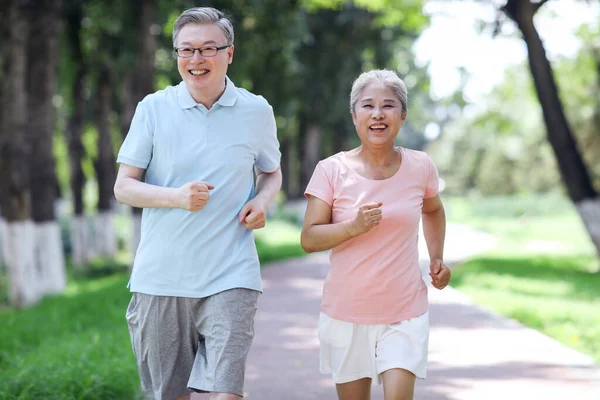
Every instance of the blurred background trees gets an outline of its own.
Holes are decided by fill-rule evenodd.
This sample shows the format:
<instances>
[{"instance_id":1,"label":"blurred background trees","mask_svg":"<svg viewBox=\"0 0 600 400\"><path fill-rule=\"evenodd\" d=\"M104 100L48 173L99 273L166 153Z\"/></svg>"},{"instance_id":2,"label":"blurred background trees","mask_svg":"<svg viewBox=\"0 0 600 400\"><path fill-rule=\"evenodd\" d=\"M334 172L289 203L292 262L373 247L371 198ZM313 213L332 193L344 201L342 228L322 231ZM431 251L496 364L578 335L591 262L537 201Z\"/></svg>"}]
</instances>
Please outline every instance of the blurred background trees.
<instances>
[{"instance_id":1,"label":"blurred background trees","mask_svg":"<svg viewBox=\"0 0 600 400\"><path fill-rule=\"evenodd\" d=\"M590 181L588 194L573 196L570 186L581 174L565 175L556 159L566 147L550 146L535 84L524 64L507 70L505 79L480 103L466 101L461 87L451 96L433 100L427 66L416 63L412 48L430 21L423 11L423 1L367 0L221 0L198 2L183 0L138 0L127 2L112 0L7 0L0 5L5 22L0 39L2 122L0 126L0 209L4 260L10 305L23 306L33 304L45 294L64 290L68 267L83 273L97 260L118 260L129 263L139 240L139 211L115 205L112 189L116 173L115 156L126 133L137 103L147 94L180 81L172 51L171 29L175 18L186 8L203 5L218 7L232 17L236 29L235 54L229 75L237 85L264 96L274 107L283 157L284 186L279 202L300 198L318 160L358 144L347 106L352 82L360 72L373 68L391 68L403 76L409 91L409 119L397 142L407 147L429 151L438 165L447 195L476 196L569 193L573 201L592 199L595 203L600 183L600 120L598 27L582 27L579 34L584 44L576 58L553 61L554 75L575 148L581 153L582 166ZM505 15L517 20L519 7L530 0L508 1ZM524 27L529 20L520 18L517 25ZM591 233L600 222L587 225Z\"/></svg>"}]
</instances>

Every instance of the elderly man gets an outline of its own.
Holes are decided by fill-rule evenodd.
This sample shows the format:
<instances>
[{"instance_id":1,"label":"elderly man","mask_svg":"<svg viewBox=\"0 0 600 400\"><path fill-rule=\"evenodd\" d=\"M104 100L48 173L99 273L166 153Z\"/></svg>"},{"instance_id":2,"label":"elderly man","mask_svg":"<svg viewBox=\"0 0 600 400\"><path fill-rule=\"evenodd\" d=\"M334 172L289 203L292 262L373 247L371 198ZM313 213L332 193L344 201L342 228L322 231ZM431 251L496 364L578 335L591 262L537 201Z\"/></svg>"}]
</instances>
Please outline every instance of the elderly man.
<instances>
[{"instance_id":1,"label":"elderly man","mask_svg":"<svg viewBox=\"0 0 600 400\"><path fill-rule=\"evenodd\" d=\"M141 242L137 251L129 286L133 295L126 315L144 395L149 399L189 399L192 392L211 393L211 399L230 400L242 397L246 358L254 335L254 317L261 288L260 269L252 231L265 226L266 209L281 187L280 154L273 111L265 99L235 86L226 74L234 53L234 34L231 22L219 11L212 8L193 8L182 13L175 22L173 33L174 52L182 82L148 96L138 105L128 134L118 155L120 167L115 186L115 196L119 202L143 208ZM146 171L145 181L140 180Z\"/></svg>"}]
</instances>

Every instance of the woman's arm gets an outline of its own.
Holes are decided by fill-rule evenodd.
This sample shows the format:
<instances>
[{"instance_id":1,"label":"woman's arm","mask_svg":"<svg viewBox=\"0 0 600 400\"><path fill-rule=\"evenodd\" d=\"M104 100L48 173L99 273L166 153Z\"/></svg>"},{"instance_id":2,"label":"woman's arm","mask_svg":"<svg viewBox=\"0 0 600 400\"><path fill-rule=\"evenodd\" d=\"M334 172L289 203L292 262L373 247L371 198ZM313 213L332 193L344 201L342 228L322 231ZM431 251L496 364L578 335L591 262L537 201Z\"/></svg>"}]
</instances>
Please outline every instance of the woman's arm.
<instances>
[{"instance_id":1,"label":"woman's arm","mask_svg":"<svg viewBox=\"0 0 600 400\"><path fill-rule=\"evenodd\" d=\"M444 208L440 198L436 195L435 197L424 199L422 208L423 226L423 231L428 249L430 260L438 259L443 260L444 243L445 239L446 221Z\"/></svg>"},{"instance_id":2,"label":"woman's arm","mask_svg":"<svg viewBox=\"0 0 600 400\"><path fill-rule=\"evenodd\" d=\"M435 197L424 199L422 211L423 223L423 231L429 254L430 260L430 274L433 286L439 289L443 289L449 283L451 275L450 269L443 263L443 258L446 224L445 211L440 198L437 194Z\"/></svg>"},{"instance_id":3,"label":"woman's arm","mask_svg":"<svg viewBox=\"0 0 600 400\"><path fill-rule=\"evenodd\" d=\"M314 196L309 196L301 237L301 245L306 252L315 252L329 250L346 241L363 233L367 232L374 226L378 225L382 217L381 208L382 203L372 203L366 204L360 207L354 220L349 220L336 223L331 223L332 210L331 206L324 201Z\"/></svg>"}]
</instances>

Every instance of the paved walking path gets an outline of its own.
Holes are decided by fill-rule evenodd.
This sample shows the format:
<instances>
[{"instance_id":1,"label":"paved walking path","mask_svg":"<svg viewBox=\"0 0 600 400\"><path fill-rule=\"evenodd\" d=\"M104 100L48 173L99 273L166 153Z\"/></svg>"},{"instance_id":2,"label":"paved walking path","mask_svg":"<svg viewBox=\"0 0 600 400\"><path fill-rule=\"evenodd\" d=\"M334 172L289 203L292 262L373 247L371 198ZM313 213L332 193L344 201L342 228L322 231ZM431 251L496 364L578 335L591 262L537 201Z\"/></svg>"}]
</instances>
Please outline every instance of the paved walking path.
<instances>
[{"instance_id":1,"label":"paved walking path","mask_svg":"<svg viewBox=\"0 0 600 400\"><path fill-rule=\"evenodd\" d=\"M438 291L430 287L430 307L431 328L428 378L417 383L415 400L600 400L600 367L589 358L566 347L540 333L512 321L484 311L459 292L451 288ZM335 389L329 377L318 372L318 355L317 326L322 283L328 269L328 254L317 254L268 266L263 269L264 292L261 297L256 320L256 337L249 357L246 379L246 397L251 400L336 400ZM458 261L479 251L492 244L490 238L459 226L449 226L447 249L454 249L454 254L448 253L448 261ZM383 399L381 386L373 386L373 400Z\"/></svg>"}]
</instances>

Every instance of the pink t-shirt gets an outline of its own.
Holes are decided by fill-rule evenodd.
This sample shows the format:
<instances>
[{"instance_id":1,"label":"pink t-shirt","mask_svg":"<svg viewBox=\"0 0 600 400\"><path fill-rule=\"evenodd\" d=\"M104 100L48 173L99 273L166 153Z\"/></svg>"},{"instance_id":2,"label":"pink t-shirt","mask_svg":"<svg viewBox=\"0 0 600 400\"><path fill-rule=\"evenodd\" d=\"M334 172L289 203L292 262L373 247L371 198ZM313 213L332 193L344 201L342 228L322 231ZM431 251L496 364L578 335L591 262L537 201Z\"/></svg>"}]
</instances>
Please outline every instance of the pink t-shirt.
<instances>
[{"instance_id":1,"label":"pink t-shirt","mask_svg":"<svg viewBox=\"0 0 600 400\"><path fill-rule=\"evenodd\" d=\"M333 248L330 257L331 266L324 284L321 310L331 318L360 324L386 324L400 322L420 315L428 310L427 287L424 282L418 260L418 235L423 199L433 197L438 193L438 173L430 157L424 152L401 148L402 162L399 169L392 177L382 180L372 180L363 177L347 165L344 151L319 162L305 192L305 196L315 196L332 206L332 223L354 219L360 206L372 202L382 202L383 217L379 225L374 227L368 232L351 239Z\"/></svg>"}]
</instances>

